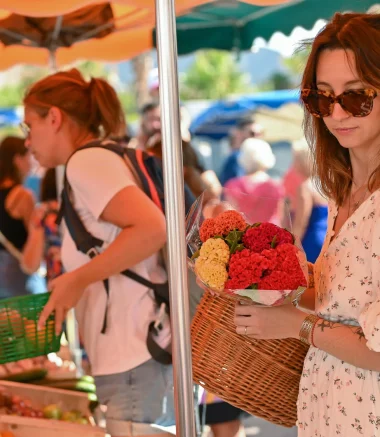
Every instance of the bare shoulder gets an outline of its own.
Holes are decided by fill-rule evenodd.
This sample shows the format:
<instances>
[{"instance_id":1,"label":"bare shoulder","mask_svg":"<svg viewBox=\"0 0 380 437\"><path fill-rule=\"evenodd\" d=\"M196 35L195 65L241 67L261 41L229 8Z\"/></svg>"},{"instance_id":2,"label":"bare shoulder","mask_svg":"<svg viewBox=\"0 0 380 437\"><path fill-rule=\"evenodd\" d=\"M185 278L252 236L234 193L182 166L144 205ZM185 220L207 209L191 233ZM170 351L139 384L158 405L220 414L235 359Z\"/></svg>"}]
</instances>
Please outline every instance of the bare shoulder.
<instances>
[{"instance_id":1,"label":"bare shoulder","mask_svg":"<svg viewBox=\"0 0 380 437\"><path fill-rule=\"evenodd\" d=\"M13 217L17 219L23 219L29 216L33 210L35 204L35 200L33 192L20 185L18 185L10 191L7 197L5 202L5 206L9 214Z\"/></svg>"}]
</instances>

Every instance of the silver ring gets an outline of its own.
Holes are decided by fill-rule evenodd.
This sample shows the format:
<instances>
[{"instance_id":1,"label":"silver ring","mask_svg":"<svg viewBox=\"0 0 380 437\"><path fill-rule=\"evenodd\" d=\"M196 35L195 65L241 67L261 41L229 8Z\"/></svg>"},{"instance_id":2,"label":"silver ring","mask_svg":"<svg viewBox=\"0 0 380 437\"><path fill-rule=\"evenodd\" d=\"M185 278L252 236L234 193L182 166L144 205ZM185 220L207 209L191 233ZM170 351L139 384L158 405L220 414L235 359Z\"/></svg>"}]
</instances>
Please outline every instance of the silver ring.
<instances>
[{"instance_id":1,"label":"silver ring","mask_svg":"<svg viewBox=\"0 0 380 437\"><path fill-rule=\"evenodd\" d=\"M247 335L247 326L245 326L244 331L244 335Z\"/></svg>"}]
</instances>

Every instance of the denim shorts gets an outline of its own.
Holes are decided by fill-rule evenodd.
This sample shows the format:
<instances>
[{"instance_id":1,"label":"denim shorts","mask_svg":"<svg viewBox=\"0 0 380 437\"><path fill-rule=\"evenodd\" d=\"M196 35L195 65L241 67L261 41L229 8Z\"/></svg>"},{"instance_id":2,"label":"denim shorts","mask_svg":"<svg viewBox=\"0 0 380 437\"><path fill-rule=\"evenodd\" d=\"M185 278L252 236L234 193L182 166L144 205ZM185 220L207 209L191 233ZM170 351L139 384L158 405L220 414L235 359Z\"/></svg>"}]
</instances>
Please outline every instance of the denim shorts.
<instances>
[{"instance_id":1,"label":"denim shorts","mask_svg":"<svg viewBox=\"0 0 380 437\"><path fill-rule=\"evenodd\" d=\"M95 377L95 381L99 402L107 407L106 417L107 421L107 430L111 435L120 436L134 436L147 434L162 433L162 429L153 427L157 425L163 427L170 427L175 425L173 371L171 365L163 365L151 359L137 367L126 372Z\"/></svg>"}]
</instances>

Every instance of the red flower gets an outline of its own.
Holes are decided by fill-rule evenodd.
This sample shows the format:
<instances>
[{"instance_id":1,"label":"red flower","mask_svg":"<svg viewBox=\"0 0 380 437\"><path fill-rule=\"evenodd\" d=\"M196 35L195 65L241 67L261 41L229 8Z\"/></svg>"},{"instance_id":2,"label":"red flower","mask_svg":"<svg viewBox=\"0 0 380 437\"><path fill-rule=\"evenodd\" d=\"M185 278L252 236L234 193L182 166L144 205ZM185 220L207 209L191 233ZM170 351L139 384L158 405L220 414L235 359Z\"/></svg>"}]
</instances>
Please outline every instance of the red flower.
<instances>
[{"instance_id":1,"label":"red flower","mask_svg":"<svg viewBox=\"0 0 380 437\"><path fill-rule=\"evenodd\" d=\"M273 263L276 266L269 276L276 272L285 274L287 279L284 279L284 284L281 289L295 289L301 286L306 286L307 282L297 255L299 250L297 247L292 244L282 244L275 249L276 259ZM272 261L274 261L274 256L273 251L265 251L265 257L272 257ZM277 288L269 288L273 290Z\"/></svg>"},{"instance_id":2,"label":"red flower","mask_svg":"<svg viewBox=\"0 0 380 437\"><path fill-rule=\"evenodd\" d=\"M226 289L244 289L254 284L258 283L264 272L270 268L271 262L265 257L250 251L247 248L242 251L236 253L231 256L228 270L230 279L226 284Z\"/></svg>"},{"instance_id":3,"label":"red flower","mask_svg":"<svg viewBox=\"0 0 380 437\"><path fill-rule=\"evenodd\" d=\"M294 244L294 238L292 234L287 230L282 228L279 228L279 231L277 235L276 233L276 242L277 246L284 244Z\"/></svg>"},{"instance_id":4,"label":"red flower","mask_svg":"<svg viewBox=\"0 0 380 437\"><path fill-rule=\"evenodd\" d=\"M277 256L277 269L289 272L294 272L301 269L299 261L297 254L299 250L295 245L289 244L282 244L276 248Z\"/></svg>"},{"instance_id":5,"label":"red flower","mask_svg":"<svg viewBox=\"0 0 380 437\"><path fill-rule=\"evenodd\" d=\"M264 250L272 248L272 242L275 247L284 244L288 243L293 244L293 237L291 233L286 230L279 227L271 223L265 222L256 227L248 229L245 234L243 238L243 242L245 246L255 252L260 253Z\"/></svg>"},{"instance_id":6,"label":"red flower","mask_svg":"<svg viewBox=\"0 0 380 437\"><path fill-rule=\"evenodd\" d=\"M246 289L252 285L250 278L232 278L234 279L230 279L226 282L225 287L228 290L241 290Z\"/></svg>"},{"instance_id":7,"label":"red flower","mask_svg":"<svg viewBox=\"0 0 380 437\"><path fill-rule=\"evenodd\" d=\"M288 273L283 271L273 271L268 275L263 278L258 284L258 288L262 290L293 290L297 289L300 285L299 278Z\"/></svg>"}]
</instances>

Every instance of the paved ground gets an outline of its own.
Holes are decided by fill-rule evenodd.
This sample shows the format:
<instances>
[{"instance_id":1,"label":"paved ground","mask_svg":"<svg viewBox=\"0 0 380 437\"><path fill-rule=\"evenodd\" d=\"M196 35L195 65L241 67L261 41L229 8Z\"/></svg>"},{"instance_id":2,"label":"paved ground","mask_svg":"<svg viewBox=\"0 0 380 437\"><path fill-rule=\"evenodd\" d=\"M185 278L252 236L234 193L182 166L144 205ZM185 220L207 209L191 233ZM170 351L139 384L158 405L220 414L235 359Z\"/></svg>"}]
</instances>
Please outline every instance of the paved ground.
<instances>
[{"instance_id":1,"label":"paved ground","mask_svg":"<svg viewBox=\"0 0 380 437\"><path fill-rule=\"evenodd\" d=\"M249 417L244 421L247 437L297 437L297 431L296 427L292 428L286 428L274 425L264 420L253 417Z\"/></svg>"}]
</instances>

